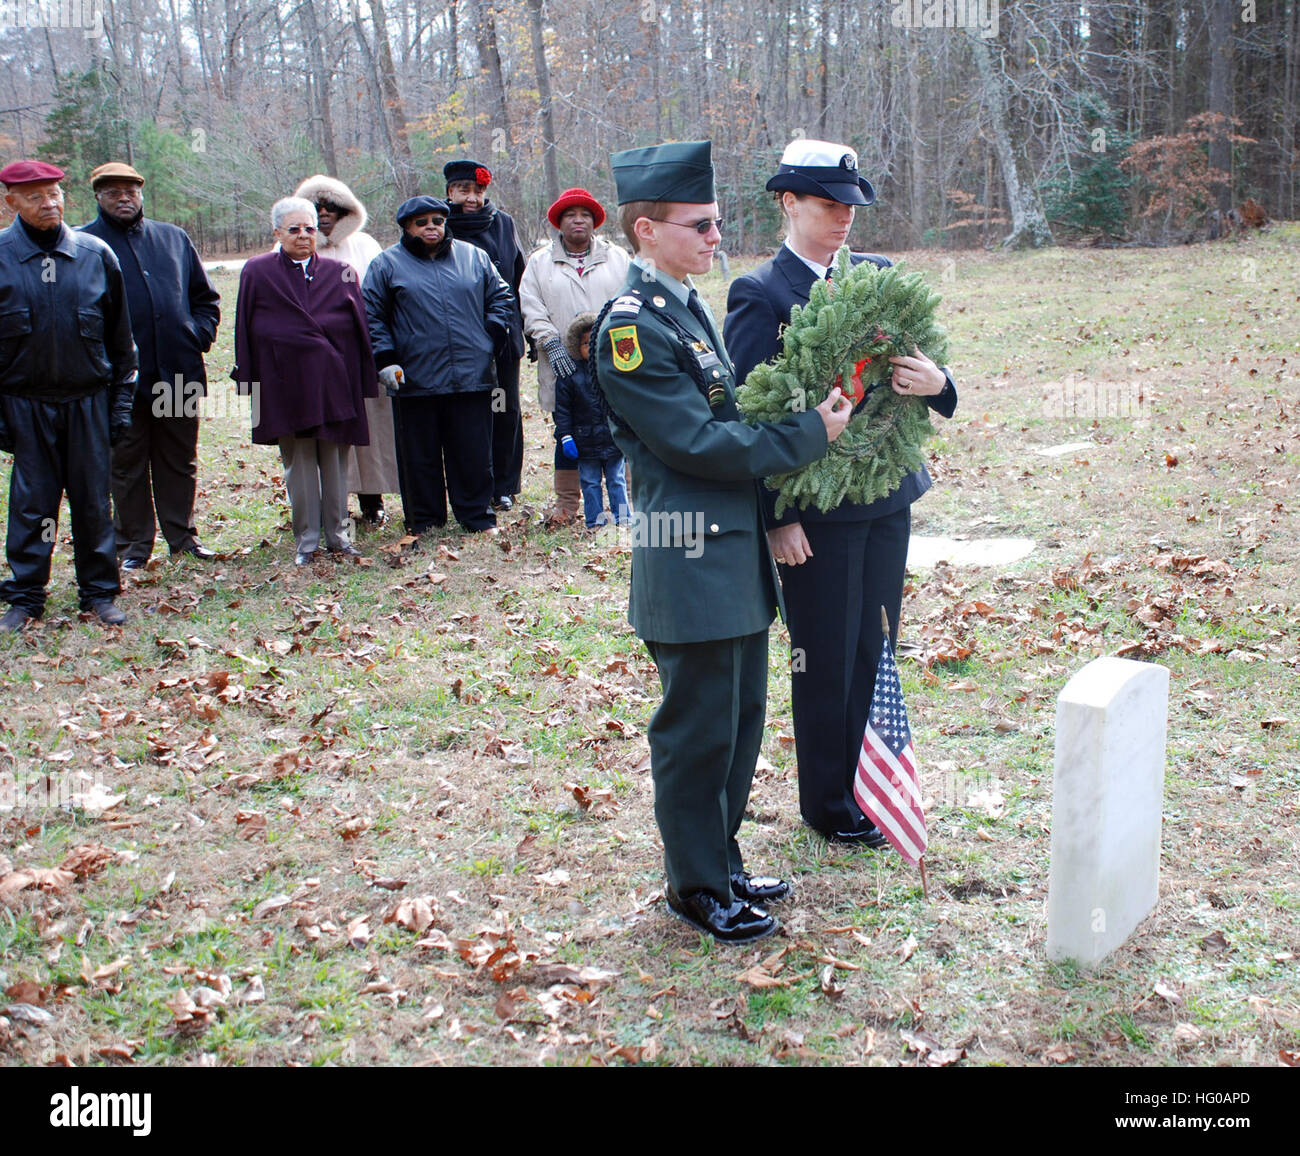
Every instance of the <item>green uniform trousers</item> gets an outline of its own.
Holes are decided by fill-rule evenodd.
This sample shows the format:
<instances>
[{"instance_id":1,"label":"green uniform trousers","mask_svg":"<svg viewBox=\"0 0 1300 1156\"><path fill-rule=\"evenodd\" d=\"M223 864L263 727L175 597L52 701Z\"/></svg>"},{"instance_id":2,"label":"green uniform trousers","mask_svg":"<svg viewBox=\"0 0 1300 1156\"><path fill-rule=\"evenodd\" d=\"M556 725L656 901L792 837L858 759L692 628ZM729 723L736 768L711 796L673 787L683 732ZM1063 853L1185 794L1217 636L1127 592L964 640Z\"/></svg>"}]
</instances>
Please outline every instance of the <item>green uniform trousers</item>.
<instances>
[{"instance_id":1,"label":"green uniform trousers","mask_svg":"<svg viewBox=\"0 0 1300 1156\"><path fill-rule=\"evenodd\" d=\"M651 720L648 734L655 791L655 815L663 839L667 880L679 896L706 889L724 903L731 903L730 875L745 868L736 837L746 807L762 737L766 708L768 634L766 630L746 636L695 643L645 642L659 672L664 699Z\"/></svg>"}]
</instances>

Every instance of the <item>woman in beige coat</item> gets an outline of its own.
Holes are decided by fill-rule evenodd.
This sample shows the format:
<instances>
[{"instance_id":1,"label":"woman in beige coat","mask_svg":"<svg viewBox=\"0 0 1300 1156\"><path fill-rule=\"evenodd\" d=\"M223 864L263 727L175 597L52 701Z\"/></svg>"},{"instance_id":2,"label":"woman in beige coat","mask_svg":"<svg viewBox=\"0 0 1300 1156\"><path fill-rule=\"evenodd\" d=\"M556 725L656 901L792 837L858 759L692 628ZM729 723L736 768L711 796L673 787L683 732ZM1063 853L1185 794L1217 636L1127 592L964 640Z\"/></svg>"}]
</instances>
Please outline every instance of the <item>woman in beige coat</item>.
<instances>
[{"instance_id":1,"label":"woman in beige coat","mask_svg":"<svg viewBox=\"0 0 1300 1156\"><path fill-rule=\"evenodd\" d=\"M543 409L553 415L556 402L556 375L572 376L572 364L563 347L563 336L573 319L584 312L598 313L607 301L620 290L626 278L630 258L625 250L595 235L605 219L604 209L586 189L575 188L566 190L548 210L548 219L559 233L552 243L530 255L519 289L526 333L539 348L538 369L539 401ZM562 456L557 443L555 454L556 515L567 520L577 515L581 496L576 463Z\"/></svg>"},{"instance_id":2,"label":"woman in beige coat","mask_svg":"<svg viewBox=\"0 0 1300 1156\"><path fill-rule=\"evenodd\" d=\"M317 175L303 181L294 194L315 204L319 222L318 253L348 264L355 272L358 285L363 283L370 261L383 250L378 241L364 231L367 220L367 210L347 185L329 176ZM361 519L373 526L381 525L388 519L383 504L383 494L399 492L391 400L382 389L377 398L367 398L365 404L371 444L352 448L348 465L348 492L358 494Z\"/></svg>"}]
</instances>

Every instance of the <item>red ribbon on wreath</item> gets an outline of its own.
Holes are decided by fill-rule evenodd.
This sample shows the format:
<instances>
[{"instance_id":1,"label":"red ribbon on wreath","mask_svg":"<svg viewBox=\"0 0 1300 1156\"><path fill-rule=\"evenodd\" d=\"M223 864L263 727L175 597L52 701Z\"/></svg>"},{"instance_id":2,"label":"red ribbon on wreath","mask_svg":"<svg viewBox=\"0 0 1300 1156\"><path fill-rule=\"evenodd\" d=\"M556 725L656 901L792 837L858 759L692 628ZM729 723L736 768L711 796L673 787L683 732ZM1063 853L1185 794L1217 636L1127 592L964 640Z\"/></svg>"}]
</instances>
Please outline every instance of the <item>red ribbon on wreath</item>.
<instances>
[{"instance_id":1,"label":"red ribbon on wreath","mask_svg":"<svg viewBox=\"0 0 1300 1156\"><path fill-rule=\"evenodd\" d=\"M845 396L849 398L855 406L860 403L865 394L865 388L862 378L864 367L871 363L872 359L867 357L856 362L855 370L851 378L851 388L845 391ZM842 375L837 375L834 386L842 388Z\"/></svg>"}]
</instances>

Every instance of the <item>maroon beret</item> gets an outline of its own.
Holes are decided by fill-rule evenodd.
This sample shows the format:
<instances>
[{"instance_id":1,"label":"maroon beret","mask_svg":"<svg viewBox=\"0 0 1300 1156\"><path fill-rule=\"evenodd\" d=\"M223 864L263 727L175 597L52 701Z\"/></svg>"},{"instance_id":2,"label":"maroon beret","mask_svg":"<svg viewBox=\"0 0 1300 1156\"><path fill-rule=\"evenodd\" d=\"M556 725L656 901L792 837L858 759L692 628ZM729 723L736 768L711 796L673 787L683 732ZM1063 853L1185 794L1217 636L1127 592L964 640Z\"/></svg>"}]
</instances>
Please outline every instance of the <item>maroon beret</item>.
<instances>
[{"instance_id":1,"label":"maroon beret","mask_svg":"<svg viewBox=\"0 0 1300 1156\"><path fill-rule=\"evenodd\" d=\"M0 170L0 182L10 188L22 184L63 180L66 174L56 166L36 160L25 159L13 162Z\"/></svg>"}]
</instances>

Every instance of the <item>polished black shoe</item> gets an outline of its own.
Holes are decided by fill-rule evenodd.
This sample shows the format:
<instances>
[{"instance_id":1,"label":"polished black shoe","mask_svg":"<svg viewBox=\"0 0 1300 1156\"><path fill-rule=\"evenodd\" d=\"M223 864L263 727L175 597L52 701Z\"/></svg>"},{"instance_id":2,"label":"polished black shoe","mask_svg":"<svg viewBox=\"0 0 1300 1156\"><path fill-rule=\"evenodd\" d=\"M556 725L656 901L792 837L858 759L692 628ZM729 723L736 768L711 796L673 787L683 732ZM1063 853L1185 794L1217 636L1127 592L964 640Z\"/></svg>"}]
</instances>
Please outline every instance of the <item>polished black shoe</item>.
<instances>
[{"instance_id":1,"label":"polished black shoe","mask_svg":"<svg viewBox=\"0 0 1300 1156\"><path fill-rule=\"evenodd\" d=\"M101 600L91 604L87 609L92 613L106 626L122 626L126 621L128 616L111 600Z\"/></svg>"},{"instance_id":2,"label":"polished black shoe","mask_svg":"<svg viewBox=\"0 0 1300 1156\"><path fill-rule=\"evenodd\" d=\"M381 507L379 509L363 513L361 520L370 527L379 527L385 525L388 520L388 513Z\"/></svg>"},{"instance_id":3,"label":"polished black shoe","mask_svg":"<svg viewBox=\"0 0 1300 1156\"><path fill-rule=\"evenodd\" d=\"M122 570L128 570L144 569L147 565L148 560L134 557L127 557L122 560L121 565Z\"/></svg>"},{"instance_id":4,"label":"polished black shoe","mask_svg":"<svg viewBox=\"0 0 1300 1156\"><path fill-rule=\"evenodd\" d=\"M756 876L743 871L731 874L730 879L733 897L750 904L765 904L783 899L789 895L791 888L789 883L776 877Z\"/></svg>"},{"instance_id":5,"label":"polished black shoe","mask_svg":"<svg viewBox=\"0 0 1300 1156\"><path fill-rule=\"evenodd\" d=\"M346 543L339 547L331 547L329 551L331 555L344 558L359 558L363 557L362 552L356 547L350 543Z\"/></svg>"},{"instance_id":6,"label":"polished black shoe","mask_svg":"<svg viewBox=\"0 0 1300 1156\"><path fill-rule=\"evenodd\" d=\"M315 551L300 551L296 554L295 561L295 565L301 567L311 565L315 557Z\"/></svg>"},{"instance_id":7,"label":"polished black shoe","mask_svg":"<svg viewBox=\"0 0 1300 1156\"><path fill-rule=\"evenodd\" d=\"M16 633L21 631L31 622L37 620L38 616L19 606L11 606L0 620L0 633Z\"/></svg>"},{"instance_id":8,"label":"polished black shoe","mask_svg":"<svg viewBox=\"0 0 1300 1156\"><path fill-rule=\"evenodd\" d=\"M503 495L493 499L492 504L493 509L501 511L508 511L512 509L513 505L513 500L511 496L507 495Z\"/></svg>"},{"instance_id":9,"label":"polished black shoe","mask_svg":"<svg viewBox=\"0 0 1300 1156\"><path fill-rule=\"evenodd\" d=\"M667 905L680 918L692 926L725 943L745 943L764 938L774 933L779 927L778 921L764 909L736 899L728 906L717 899L712 893L701 890L680 898L670 886L666 891Z\"/></svg>"},{"instance_id":10,"label":"polished black shoe","mask_svg":"<svg viewBox=\"0 0 1300 1156\"><path fill-rule=\"evenodd\" d=\"M864 821L864 826L847 831L839 831L823 833L828 841L848 845L852 845L874 850L887 845L888 839L878 826Z\"/></svg>"},{"instance_id":11,"label":"polished black shoe","mask_svg":"<svg viewBox=\"0 0 1300 1156\"><path fill-rule=\"evenodd\" d=\"M202 561L210 561L217 558L217 553L198 542L195 542L191 545L175 553L179 554L183 554L191 556Z\"/></svg>"}]
</instances>

